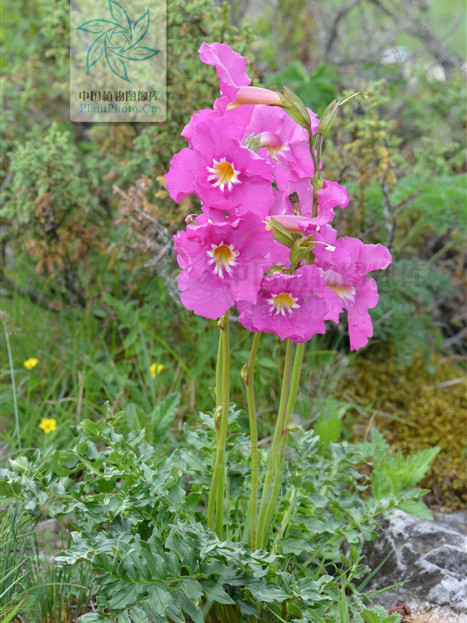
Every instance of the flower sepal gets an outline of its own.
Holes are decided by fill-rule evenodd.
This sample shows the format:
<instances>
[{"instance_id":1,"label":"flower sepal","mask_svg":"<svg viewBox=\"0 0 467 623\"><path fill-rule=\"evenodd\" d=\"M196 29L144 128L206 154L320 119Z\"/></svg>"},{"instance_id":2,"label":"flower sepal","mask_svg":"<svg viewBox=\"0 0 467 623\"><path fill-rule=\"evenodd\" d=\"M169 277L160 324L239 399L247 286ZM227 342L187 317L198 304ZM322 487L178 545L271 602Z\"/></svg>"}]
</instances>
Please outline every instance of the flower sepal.
<instances>
[{"instance_id":1,"label":"flower sepal","mask_svg":"<svg viewBox=\"0 0 467 623\"><path fill-rule=\"evenodd\" d=\"M293 273L303 260L306 260L306 264L312 264L314 260L314 256L312 250L316 245L314 239L314 235L309 235L297 239L293 245L290 252L290 268Z\"/></svg>"},{"instance_id":2,"label":"flower sepal","mask_svg":"<svg viewBox=\"0 0 467 623\"><path fill-rule=\"evenodd\" d=\"M301 126L306 129L311 128L311 119L308 111L302 100L292 91L283 85L283 92L280 96L282 102L282 106L291 117Z\"/></svg>"},{"instance_id":3,"label":"flower sepal","mask_svg":"<svg viewBox=\"0 0 467 623\"><path fill-rule=\"evenodd\" d=\"M298 237L292 233L283 225L275 218L271 216L266 218L266 230L273 230L274 240L275 240L289 248L292 248L295 243Z\"/></svg>"}]
</instances>

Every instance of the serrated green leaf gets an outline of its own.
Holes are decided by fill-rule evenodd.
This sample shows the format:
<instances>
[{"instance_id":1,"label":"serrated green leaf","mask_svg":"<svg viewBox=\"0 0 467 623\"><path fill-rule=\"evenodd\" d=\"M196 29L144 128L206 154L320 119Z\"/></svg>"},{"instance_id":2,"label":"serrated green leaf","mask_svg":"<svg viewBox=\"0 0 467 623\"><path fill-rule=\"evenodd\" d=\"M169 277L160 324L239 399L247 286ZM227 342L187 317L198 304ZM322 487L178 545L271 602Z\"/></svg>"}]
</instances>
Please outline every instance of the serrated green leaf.
<instances>
[{"instance_id":1,"label":"serrated green leaf","mask_svg":"<svg viewBox=\"0 0 467 623\"><path fill-rule=\"evenodd\" d=\"M203 588L199 582L195 578L189 577L182 577L178 585L180 589L184 591L188 598L196 602L200 600L203 593Z\"/></svg>"}]
</instances>

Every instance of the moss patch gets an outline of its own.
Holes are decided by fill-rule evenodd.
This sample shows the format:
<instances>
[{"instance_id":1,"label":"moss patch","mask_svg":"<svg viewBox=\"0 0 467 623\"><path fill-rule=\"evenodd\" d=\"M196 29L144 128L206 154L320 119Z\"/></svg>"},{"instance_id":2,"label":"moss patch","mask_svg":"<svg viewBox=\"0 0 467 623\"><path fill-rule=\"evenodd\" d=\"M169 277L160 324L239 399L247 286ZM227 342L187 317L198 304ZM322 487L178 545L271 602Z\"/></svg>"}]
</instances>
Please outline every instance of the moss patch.
<instances>
[{"instance_id":1,"label":"moss patch","mask_svg":"<svg viewBox=\"0 0 467 623\"><path fill-rule=\"evenodd\" d=\"M369 409L367 415L353 411L352 416L355 440L361 440L374 423L396 449L407 455L428 447L440 446L441 450L421 486L432 490L424 500L433 508L451 511L464 508L467 500L466 451L467 379L464 369L451 360L433 356L432 362L436 368L436 373L430 373L425 360L417 359L406 371L400 371L391 360L375 357L358 359L344 382L340 397ZM397 416L398 421L387 416Z\"/></svg>"}]
</instances>

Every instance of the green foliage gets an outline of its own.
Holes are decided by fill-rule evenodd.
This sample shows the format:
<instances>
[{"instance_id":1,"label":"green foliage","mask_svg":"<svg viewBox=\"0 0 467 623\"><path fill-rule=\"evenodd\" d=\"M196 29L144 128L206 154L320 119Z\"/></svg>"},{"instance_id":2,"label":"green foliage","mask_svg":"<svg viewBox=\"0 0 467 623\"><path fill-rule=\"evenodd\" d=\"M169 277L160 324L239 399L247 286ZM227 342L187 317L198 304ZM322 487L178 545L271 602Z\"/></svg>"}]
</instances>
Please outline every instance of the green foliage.
<instances>
[{"instance_id":1,"label":"green foliage","mask_svg":"<svg viewBox=\"0 0 467 623\"><path fill-rule=\"evenodd\" d=\"M405 458L400 451L394 457L391 452L391 447L378 430L373 428L370 442L363 442L359 446L364 456L373 458L374 462L371 477L371 486L374 497L379 499L390 494L396 494L414 487L424 478L434 458L440 451L440 447L428 448ZM432 519L432 513L422 501L410 501L403 505L401 509L425 519Z\"/></svg>"},{"instance_id":2,"label":"green foliage","mask_svg":"<svg viewBox=\"0 0 467 623\"><path fill-rule=\"evenodd\" d=\"M416 159L416 171L424 174L428 170L437 175L448 175L453 171L459 172L463 170L465 159L466 148L465 141L461 138L465 135L466 122L465 99L466 91L465 82L460 71L454 73L446 80L430 80L427 75L421 73L417 76L418 86L416 96L405 96L404 101L404 106L402 110L402 117L407 127Z\"/></svg>"},{"instance_id":3,"label":"green foliage","mask_svg":"<svg viewBox=\"0 0 467 623\"><path fill-rule=\"evenodd\" d=\"M374 323L374 336L383 341L395 360L401 367L409 365L418 354L427 357L435 344L439 341L439 331L433 327L433 320L436 316L438 297L442 296L445 301L453 300L454 288L448 276L444 274L425 261L401 260L393 264L387 274L378 279L378 285L380 296L378 307L371 312Z\"/></svg>"},{"instance_id":4,"label":"green foliage","mask_svg":"<svg viewBox=\"0 0 467 623\"><path fill-rule=\"evenodd\" d=\"M419 491L388 491L388 495L363 501L361 495L368 483L354 468L364 460L357 447L344 443L321 446L312 430L292 440L280 510L272 538L273 552L253 551L242 542L248 496L248 440L237 424L238 413L232 409L228 450L231 493L227 540L222 542L203 524L212 447L213 417L200 414L204 427L192 432L187 427L185 442L171 456L161 457L155 447L145 442L144 430L123 435L115 430L124 413L99 422L84 420L76 431L74 449L55 452L50 463L37 452L30 460L22 459L13 464L16 470L1 470L1 492L4 497L20 499L33 517L55 517L72 530L72 544L56 558L58 565L88 565L95 575L93 586L98 612L86 614L80 621L184 621L187 615L195 622L255 621L271 614L299 623L340 620L342 587L351 587L355 598L348 601L348 612L359 613L362 604L355 583L369 572L360 559L362 540L376 537L376 517L421 496ZM342 554L344 543L350 554Z\"/></svg>"},{"instance_id":5,"label":"green foliage","mask_svg":"<svg viewBox=\"0 0 467 623\"><path fill-rule=\"evenodd\" d=\"M9 220L16 230L24 232L25 228L31 227L34 233L39 229L44 229L46 233L55 230L74 215L75 219L89 202L89 190L79 168L79 152L69 132L60 128L55 122L45 135L37 135L24 145L18 144L16 150L12 155L11 168L13 175L9 199L2 211L1 216ZM73 215L75 209L77 214Z\"/></svg>"},{"instance_id":6,"label":"green foliage","mask_svg":"<svg viewBox=\"0 0 467 623\"><path fill-rule=\"evenodd\" d=\"M400 623L402 618L400 614L395 613L388 615L387 611L380 607L376 606L373 610L366 609L360 612L361 619L357 618L355 619L356 623L360 623L360 621L364 621L366 623Z\"/></svg>"},{"instance_id":7,"label":"green foliage","mask_svg":"<svg viewBox=\"0 0 467 623\"><path fill-rule=\"evenodd\" d=\"M342 424L342 420L346 412L350 407L346 404L341 403L331 396L328 396L325 401L315 422L313 428L314 432L320 437L320 442L327 446L331 443L335 443L341 440L343 429Z\"/></svg>"}]
</instances>

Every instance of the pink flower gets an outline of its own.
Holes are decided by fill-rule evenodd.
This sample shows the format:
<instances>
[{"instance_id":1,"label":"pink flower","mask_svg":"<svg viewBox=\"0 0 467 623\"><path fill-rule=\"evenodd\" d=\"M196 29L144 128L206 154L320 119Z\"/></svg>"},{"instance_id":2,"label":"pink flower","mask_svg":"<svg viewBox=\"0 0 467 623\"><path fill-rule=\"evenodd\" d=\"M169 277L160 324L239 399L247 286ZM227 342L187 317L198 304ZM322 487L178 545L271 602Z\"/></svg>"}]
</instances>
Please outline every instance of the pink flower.
<instances>
[{"instance_id":1,"label":"pink flower","mask_svg":"<svg viewBox=\"0 0 467 623\"><path fill-rule=\"evenodd\" d=\"M284 187L288 181L294 182L313 176L314 169L308 146L306 131L298 124L281 108L258 105L260 106L244 106L225 111L213 110L201 110L193 116L183 130L182 134L188 141L191 147L195 147L193 140L197 130L198 126L204 122L215 123L221 118L232 129L232 134L243 143L253 135L257 138L260 144L258 155L270 163L277 184L280 188Z\"/></svg>"},{"instance_id":2,"label":"pink flower","mask_svg":"<svg viewBox=\"0 0 467 623\"><path fill-rule=\"evenodd\" d=\"M242 131L240 127L230 124L225 118L218 118L201 120L192 129L190 140L193 149L185 148L172 158L169 171L165 177L170 195L177 202L190 193L194 193L205 205L230 212L254 210L257 214L265 216L273 201L273 192L271 184L271 167L265 160L241 144L238 139Z\"/></svg>"},{"instance_id":3,"label":"pink flower","mask_svg":"<svg viewBox=\"0 0 467 623\"><path fill-rule=\"evenodd\" d=\"M231 102L235 102L235 97L237 92L240 87L247 86L251 83L251 78L247 75L246 70L247 59L238 53L233 51L231 47L224 43L217 43L209 44L204 41L199 49L200 60L204 63L215 67L219 80L221 93L229 98Z\"/></svg>"},{"instance_id":4,"label":"pink flower","mask_svg":"<svg viewBox=\"0 0 467 623\"><path fill-rule=\"evenodd\" d=\"M332 320L337 323L341 312L346 309L348 313L348 327L351 350L356 350L366 345L373 334L372 322L368 310L375 307L378 301L377 285L374 279L366 276L373 270L384 269L393 261L389 252L382 244L371 245L366 244L355 238L345 237L335 242L336 248L336 253L328 254L326 258L321 250L317 252L316 264L319 268L321 275L325 278L327 286L325 296L328 307L327 320Z\"/></svg>"},{"instance_id":5,"label":"pink flower","mask_svg":"<svg viewBox=\"0 0 467 623\"><path fill-rule=\"evenodd\" d=\"M251 79L246 72L247 59L236 52L225 43L217 43L209 44L204 41L199 49L200 60L204 63L215 67L219 80L220 91L223 97L218 101L222 113L230 103L236 105L255 105L282 106L282 99L278 93L262 87L250 87Z\"/></svg>"},{"instance_id":6,"label":"pink flower","mask_svg":"<svg viewBox=\"0 0 467 623\"><path fill-rule=\"evenodd\" d=\"M343 209L348 206L349 200L348 192L346 188L340 185L336 181L323 180L324 184L323 188L317 191L318 200L319 214L326 218L330 217L328 222L334 218L334 208L339 207Z\"/></svg>"},{"instance_id":7,"label":"pink flower","mask_svg":"<svg viewBox=\"0 0 467 623\"><path fill-rule=\"evenodd\" d=\"M313 162L309 150L306 131L290 117L286 111L278 107L272 108L265 106L255 106L244 131L244 139L253 134L259 138L261 147L259 154L270 162L273 168L276 183L280 189L289 181L298 181L303 178L312 177L314 172ZM315 115L312 120L317 119ZM318 124L314 123L316 129Z\"/></svg>"},{"instance_id":8,"label":"pink flower","mask_svg":"<svg viewBox=\"0 0 467 623\"><path fill-rule=\"evenodd\" d=\"M305 342L309 340L316 334L325 332L324 318L327 311L327 307L323 297L325 292L325 282L316 267L307 265L300 268L292 275L276 272L265 276L261 283L261 289L257 298L256 304L245 301L238 302L237 306L240 312L240 321L243 326L252 331L262 331L277 334L281 340L288 338L295 342Z\"/></svg>"},{"instance_id":9,"label":"pink flower","mask_svg":"<svg viewBox=\"0 0 467 623\"><path fill-rule=\"evenodd\" d=\"M185 231L177 233L174 238L178 262L183 271L179 277L178 285L181 292L181 300L185 307L206 318L218 318L238 301L243 300L255 303L261 281L265 272L271 263L268 253L273 244L272 233L266 230L262 221L253 213L245 213L238 219L211 222L204 215Z\"/></svg>"}]
</instances>

